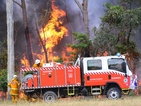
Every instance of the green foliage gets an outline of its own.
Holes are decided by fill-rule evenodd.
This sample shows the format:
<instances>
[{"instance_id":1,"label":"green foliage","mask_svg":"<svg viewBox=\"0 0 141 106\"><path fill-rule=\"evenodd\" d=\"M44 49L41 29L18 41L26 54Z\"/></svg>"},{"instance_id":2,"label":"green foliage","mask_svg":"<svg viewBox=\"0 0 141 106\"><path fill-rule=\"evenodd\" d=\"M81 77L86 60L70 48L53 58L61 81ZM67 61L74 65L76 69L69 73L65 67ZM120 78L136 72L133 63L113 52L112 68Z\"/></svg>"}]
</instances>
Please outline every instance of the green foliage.
<instances>
[{"instance_id":1,"label":"green foliage","mask_svg":"<svg viewBox=\"0 0 141 106\"><path fill-rule=\"evenodd\" d=\"M75 53L69 53L74 55L74 58L77 58L78 54L81 54L82 58L84 56L88 56L89 54L89 50L90 52L89 47L91 45L91 41L88 39L86 34L85 34L75 32L73 33L74 37L75 41L76 39L76 44L67 44L67 46L73 48L71 49L75 50Z\"/></svg>"},{"instance_id":2,"label":"green foliage","mask_svg":"<svg viewBox=\"0 0 141 106\"><path fill-rule=\"evenodd\" d=\"M136 34L134 33L139 25L141 25L141 8L134 8L133 10L131 6L133 2L132 0L121 0L121 3L125 3L125 5L124 6L120 5L111 5L110 3L106 3L106 7L105 14L102 18L101 16L102 23L100 29L101 30L94 30L96 37L96 38L94 41L94 45L97 45L95 46L103 49L103 50L107 49L109 53L110 51L112 55L114 52L127 53L127 52L133 55L136 54L136 57L138 53L139 54L137 50L136 51L136 46L134 42L130 41L130 37ZM108 48L112 48L113 49L108 49Z\"/></svg>"},{"instance_id":3,"label":"green foliage","mask_svg":"<svg viewBox=\"0 0 141 106\"><path fill-rule=\"evenodd\" d=\"M118 5L113 6L109 3L106 3L107 11L106 9L106 14L101 18L102 20L102 22L106 23L104 22L108 23L113 24L117 26L118 26L119 23L121 23L123 17L122 16L123 11L124 11L122 7Z\"/></svg>"},{"instance_id":4,"label":"green foliage","mask_svg":"<svg viewBox=\"0 0 141 106\"><path fill-rule=\"evenodd\" d=\"M7 48L6 41L5 39L3 42L0 42L0 70L3 69L7 68L7 50L6 46Z\"/></svg>"},{"instance_id":5,"label":"green foliage","mask_svg":"<svg viewBox=\"0 0 141 106\"><path fill-rule=\"evenodd\" d=\"M94 53L95 52L95 54L95 55L102 53L105 51L106 51L110 54L115 54L114 46L116 45L117 41L117 37L112 31L110 27L106 26L106 27L102 25L101 25L99 29L98 30L95 26L94 30L94 34L96 37L93 41L93 46L91 50L92 51L90 52L94 52L92 53L90 54L94 54ZM96 50L97 50L96 53L95 51Z\"/></svg>"},{"instance_id":6,"label":"green foliage","mask_svg":"<svg viewBox=\"0 0 141 106\"><path fill-rule=\"evenodd\" d=\"M74 49L77 49L75 48L80 49L81 49L81 50L86 48L90 45L91 41L88 39L86 34L85 34L74 32L73 35L74 35L74 39L78 41L78 43L77 44L73 44L70 46Z\"/></svg>"},{"instance_id":7,"label":"green foliage","mask_svg":"<svg viewBox=\"0 0 141 106\"><path fill-rule=\"evenodd\" d=\"M131 96L135 96L137 94L133 91L130 91L128 95Z\"/></svg>"},{"instance_id":8,"label":"green foliage","mask_svg":"<svg viewBox=\"0 0 141 106\"><path fill-rule=\"evenodd\" d=\"M121 52L119 53L123 54L127 52L129 53L131 59L132 56L132 58L136 58L140 57L140 55L138 51L136 50L136 46L134 42L132 41L130 41L128 45L122 44L120 43L115 46L116 51Z\"/></svg>"},{"instance_id":9,"label":"green foliage","mask_svg":"<svg viewBox=\"0 0 141 106\"><path fill-rule=\"evenodd\" d=\"M1 90L5 92L7 91L7 69L2 69L4 70L0 70L0 90Z\"/></svg>"},{"instance_id":10,"label":"green foliage","mask_svg":"<svg viewBox=\"0 0 141 106\"><path fill-rule=\"evenodd\" d=\"M106 13L101 19L102 19L102 22L107 23L111 25L113 25L120 29L127 28L131 27L134 28L138 27L141 23L141 16L140 18L141 14L141 8L131 9L129 9L125 10L122 6L116 5L114 5L114 6L108 3L106 5L107 8Z\"/></svg>"}]
</instances>

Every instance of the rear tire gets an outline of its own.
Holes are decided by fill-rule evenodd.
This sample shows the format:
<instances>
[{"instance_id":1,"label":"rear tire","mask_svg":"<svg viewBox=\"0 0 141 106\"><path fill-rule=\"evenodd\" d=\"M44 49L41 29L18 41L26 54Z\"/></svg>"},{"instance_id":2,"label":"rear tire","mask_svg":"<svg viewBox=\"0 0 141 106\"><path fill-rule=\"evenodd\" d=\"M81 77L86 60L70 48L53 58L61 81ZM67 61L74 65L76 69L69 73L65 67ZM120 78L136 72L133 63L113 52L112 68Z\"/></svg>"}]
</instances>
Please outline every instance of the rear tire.
<instances>
[{"instance_id":1,"label":"rear tire","mask_svg":"<svg viewBox=\"0 0 141 106\"><path fill-rule=\"evenodd\" d=\"M107 98L112 99L116 99L121 98L121 91L117 88L110 88L107 93Z\"/></svg>"},{"instance_id":2,"label":"rear tire","mask_svg":"<svg viewBox=\"0 0 141 106\"><path fill-rule=\"evenodd\" d=\"M43 99L45 102L53 102L57 99L58 99L56 94L52 91L47 91L45 94L44 92Z\"/></svg>"}]
</instances>

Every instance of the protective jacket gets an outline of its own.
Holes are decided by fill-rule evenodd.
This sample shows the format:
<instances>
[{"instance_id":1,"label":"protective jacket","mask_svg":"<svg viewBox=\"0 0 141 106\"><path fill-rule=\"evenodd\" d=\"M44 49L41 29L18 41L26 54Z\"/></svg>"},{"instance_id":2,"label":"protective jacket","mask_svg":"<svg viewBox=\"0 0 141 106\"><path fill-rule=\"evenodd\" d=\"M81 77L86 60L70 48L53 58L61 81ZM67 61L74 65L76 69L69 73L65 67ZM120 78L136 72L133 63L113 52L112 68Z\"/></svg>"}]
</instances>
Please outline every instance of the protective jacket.
<instances>
[{"instance_id":1,"label":"protective jacket","mask_svg":"<svg viewBox=\"0 0 141 106\"><path fill-rule=\"evenodd\" d=\"M33 67L35 68L39 68L43 66L43 64L41 63L37 64L34 64Z\"/></svg>"},{"instance_id":2,"label":"protective jacket","mask_svg":"<svg viewBox=\"0 0 141 106\"><path fill-rule=\"evenodd\" d=\"M9 82L8 86L11 88L10 93L10 95L18 95L18 92L20 84L17 80L13 78L11 82Z\"/></svg>"}]
</instances>

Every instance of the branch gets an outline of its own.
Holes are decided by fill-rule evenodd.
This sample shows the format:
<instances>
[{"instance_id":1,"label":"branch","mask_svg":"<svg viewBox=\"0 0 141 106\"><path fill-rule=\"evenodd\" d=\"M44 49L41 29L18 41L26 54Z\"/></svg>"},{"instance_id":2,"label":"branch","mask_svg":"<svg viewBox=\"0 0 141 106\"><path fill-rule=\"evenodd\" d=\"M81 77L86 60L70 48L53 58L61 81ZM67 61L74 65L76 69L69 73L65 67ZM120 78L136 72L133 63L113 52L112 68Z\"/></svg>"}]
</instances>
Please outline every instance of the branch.
<instances>
[{"instance_id":1,"label":"branch","mask_svg":"<svg viewBox=\"0 0 141 106\"><path fill-rule=\"evenodd\" d=\"M83 14L83 8L79 1L77 0L75 0L76 3L80 9Z\"/></svg>"},{"instance_id":2,"label":"branch","mask_svg":"<svg viewBox=\"0 0 141 106\"><path fill-rule=\"evenodd\" d=\"M13 2L14 2L22 8L21 3L20 5L17 1L13 0Z\"/></svg>"}]
</instances>

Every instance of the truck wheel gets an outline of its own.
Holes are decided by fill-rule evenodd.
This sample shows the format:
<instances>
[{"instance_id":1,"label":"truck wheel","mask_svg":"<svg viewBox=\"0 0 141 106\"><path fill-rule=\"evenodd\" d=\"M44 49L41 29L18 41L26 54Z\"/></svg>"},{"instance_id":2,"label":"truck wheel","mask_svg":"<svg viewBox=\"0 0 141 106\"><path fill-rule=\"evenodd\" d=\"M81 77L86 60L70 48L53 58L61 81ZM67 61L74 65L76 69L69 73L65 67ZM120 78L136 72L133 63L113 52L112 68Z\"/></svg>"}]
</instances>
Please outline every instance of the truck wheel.
<instances>
[{"instance_id":1,"label":"truck wheel","mask_svg":"<svg viewBox=\"0 0 141 106\"><path fill-rule=\"evenodd\" d=\"M107 98L114 99L122 98L121 97L121 91L117 88L110 88L107 93Z\"/></svg>"},{"instance_id":2,"label":"truck wheel","mask_svg":"<svg viewBox=\"0 0 141 106\"><path fill-rule=\"evenodd\" d=\"M52 102L56 100L57 99L57 95L53 92L51 91L47 91L45 94L44 92L43 99L45 102Z\"/></svg>"}]
</instances>

